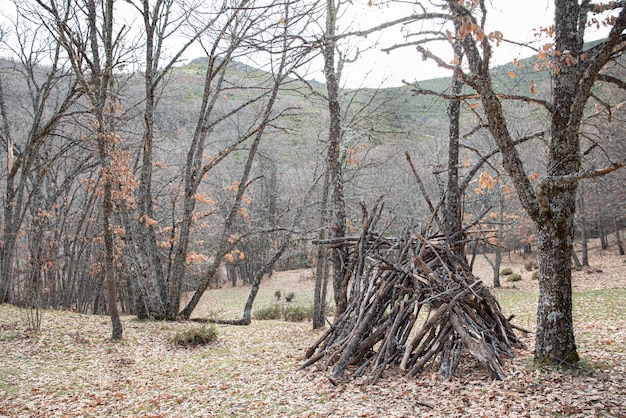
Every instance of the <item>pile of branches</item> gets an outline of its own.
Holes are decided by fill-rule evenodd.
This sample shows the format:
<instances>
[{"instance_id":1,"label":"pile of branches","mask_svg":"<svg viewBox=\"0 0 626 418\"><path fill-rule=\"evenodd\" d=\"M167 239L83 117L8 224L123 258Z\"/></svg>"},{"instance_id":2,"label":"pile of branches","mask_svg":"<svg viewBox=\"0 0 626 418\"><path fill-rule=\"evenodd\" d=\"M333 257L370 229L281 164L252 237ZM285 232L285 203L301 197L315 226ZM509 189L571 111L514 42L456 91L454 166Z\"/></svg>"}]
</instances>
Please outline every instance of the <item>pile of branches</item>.
<instances>
[{"instance_id":1,"label":"pile of branches","mask_svg":"<svg viewBox=\"0 0 626 418\"><path fill-rule=\"evenodd\" d=\"M460 363L464 353L469 353L482 365L493 379L504 379L503 358L513 358L513 348L524 346L515 334L510 318L503 317L499 303L479 279L473 276L465 258L453 253L449 242L440 237L425 237L413 229L402 238L386 239L372 232L382 210L376 206L370 215L362 204L363 216L362 232L359 237L325 241L321 245L344 246L349 250L348 274L351 283L348 307L342 314L337 316L329 329L307 350L302 368L318 363L321 368L330 372L329 379L336 384L350 376L355 378L361 376L368 377L370 383L375 383L387 368L394 366L412 376L426 369L437 369L444 375L452 375Z\"/></svg>"}]
</instances>

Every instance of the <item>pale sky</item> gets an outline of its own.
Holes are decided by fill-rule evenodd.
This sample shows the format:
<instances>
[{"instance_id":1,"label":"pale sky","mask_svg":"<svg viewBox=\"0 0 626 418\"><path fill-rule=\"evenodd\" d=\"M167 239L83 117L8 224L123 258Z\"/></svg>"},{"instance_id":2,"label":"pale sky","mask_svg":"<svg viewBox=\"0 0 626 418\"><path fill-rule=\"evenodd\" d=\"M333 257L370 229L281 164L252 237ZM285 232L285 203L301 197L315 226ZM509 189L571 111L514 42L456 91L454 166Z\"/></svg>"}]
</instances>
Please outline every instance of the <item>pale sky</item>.
<instances>
[{"instance_id":1,"label":"pale sky","mask_svg":"<svg viewBox=\"0 0 626 418\"><path fill-rule=\"evenodd\" d=\"M367 87L375 87L381 82L386 86L401 86L403 79L409 82L419 80L448 76L449 72L440 69L434 64L428 61L423 61L421 56L412 46L387 53L372 50L363 55L362 60L346 67L343 79L345 86L355 88L362 84ZM552 0L493 0L488 2L492 9L489 13L487 23L489 30L499 30L505 37L519 41L529 41L534 39L534 28L544 27L551 24L553 17ZM376 24L386 18L390 20L403 14L392 8L373 9L365 7L357 16L358 24L362 29ZM532 51L522 49L509 44L502 44L494 53L494 61L501 65L517 57L526 57L532 55ZM400 29L392 29L379 40L382 47L401 42ZM442 55L452 59L450 48L444 44L440 49ZM354 3L367 3L362 0L358 0ZM432 51L436 46L429 47Z\"/></svg>"},{"instance_id":2,"label":"pale sky","mask_svg":"<svg viewBox=\"0 0 626 418\"><path fill-rule=\"evenodd\" d=\"M449 72L440 69L430 62L425 62L412 46L388 54L377 51L370 51L363 55L363 59L346 67L343 78L344 86L352 88L361 86L376 87L382 82L384 86L401 86L403 79L409 82L448 76ZM535 29L550 26L553 21L553 0L488 0L488 4L491 8L487 21L487 32L498 30L503 33L505 38L521 42L535 41ZM504 43L499 47L495 48L492 62L499 65L509 63L515 58L523 58L533 55L533 50ZM365 11L358 14L358 25L363 29L374 26L388 16L392 18L397 15L394 10L365 8ZM381 46L388 46L401 40L398 29L393 29L380 40ZM605 37L608 30L595 33L588 29L589 40ZM442 50L446 57L452 57L449 46L445 46ZM366 4L367 0L354 0L355 4Z\"/></svg>"},{"instance_id":3,"label":"pale sky","mask_svg":"<svg viewBox=\"0 0 626 418\"><path fill-rule=\"evenodd\" d=\"M370 47L355 63L346 65L342 79L342 85L349 88L386 86L402 86L402 79L408 82L448 76L450 72L440 69L430 61L425 62L412 46L386 53L381 52L380 48L403 42L399 26L385 30L384 34L371 35L366 38L359 38L351 41L353 45L358 45L361 51ZM505 38L521 42L533 41L535 29L551 25L553 18L553 0L486 0L490 8L487 21L487 31L498 30L504 34ZM368 0L345 0L350 9L339 23L339 32L346 31L364 30L388 21L411 14L411 6L394 4L382 7L367 7ZM494 49L493 64L504 64L510 62L515 58L525 58L534 53L530 50L505 43ZM311 68L307 74L303 74L305 78L323 81L322 71ZM7 13L12 6L9 0L0 0L0 11ZM452 59L449 46L445 45L436 53ZM192 59L200 55L201 51L193 48L185 58ZM589 40L596 39L606 35L608 30L589 35ZM321 59L315 62L316 68L322 68ZM379 45L372 46L377 40Z\"/></svg>"}]
</instances>

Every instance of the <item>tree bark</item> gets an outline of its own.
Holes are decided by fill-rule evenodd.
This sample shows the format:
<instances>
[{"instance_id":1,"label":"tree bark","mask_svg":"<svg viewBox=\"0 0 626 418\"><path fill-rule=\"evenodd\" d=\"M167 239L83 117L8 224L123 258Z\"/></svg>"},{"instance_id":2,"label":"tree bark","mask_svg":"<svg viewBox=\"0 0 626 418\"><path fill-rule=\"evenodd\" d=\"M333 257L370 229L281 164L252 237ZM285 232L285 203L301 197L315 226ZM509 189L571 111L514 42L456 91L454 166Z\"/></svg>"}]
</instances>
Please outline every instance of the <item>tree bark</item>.
<instances>
[{"instance_id":1,"label":"tree bark","mask_svg":"<svg viewBox=\"0 0 626 418\"><path fill-rule=\"evenodd\" d=\"M616 238L616 242L618 246L619 255L624 256L625 254L624 247L621 239L620 232L615 214L612 219L613 223L614 233Z\"/></svg>"},{"instance_id":2,"label":"tree bark","mask_svg":"<svg viewBox=\"0 0 626 418\"><path fill-rule=\"evenodd\" d=\"M334 38L336 33L337 5L334 0L327 0L326 17L326 39L323 47L324 67L324 72L326 83L329 114L328 152L327 156L332 192L332 208L331 237L338 238L345 236L346 228L346 216L344 195L343 174L341 159L341 106L339 100L339 79L336 68L335 55L336 44ZM332 250L331 257L333 268L333 289L337 316L346 310L347 304L348 283L346 283L347 252L342 246Z\"/></svg>"},{"instance_id":3,"label":"tree bark","mask_svg":"<svg viewBox=\"0 0 626 418\"><path fill-rule=\"evenodd\" d=\"M540 266L539 291L539 298L537 314L537 331L535 341L535 362L539 364L562 364L571 365L576 363L579 359L576 348L573 328L572 305L571 267L573 225L572 218L558 220L556 224L551 223L539 228L538 234L539 242L539 262ZM571 196L571 203L573 211L574 196Z\"/></svg>"},{"instance_id":4,"label":"tree bark","mask_svg":"<svg viewBox=\"0 0 626 418\"><path fill-rule=\"evenodd\" d=\"M462 224L462 195L459 185L459 161L460 127L461 100L451 99L448 103L448 107L447 112L449 120L448 159L448 178L445 197L445 203L443 213L443 221L444 233L448 236L453 252L459 256L464 257L465 253L465 248ZM452 76L452 95L456 96L460 95L462 91L463 83L459 73L455 71ZM460 68L463 55L463 50L459 40L455 40L453 44L454 53L458 60L457 68Z\"/></svg>"},{"instance_id":5,"label":"tree bark","mask_svg":"<svg viewBox=\"0 0 626 418\"><path fill-rule=\"evenodd\" d=\"M578 208L580 223L581 245L581 256L582 260L581 262L582 266L589 266L588 255L588 247L587 226L585 206L584 197L584 189L581 188L579 192L578 199Z\"/></svg>"},{"instance_id":6,"label":"tree bark","mask_svg":"<svg viewBox=\"0 0 626 418\"><path fill-rule=\"evenodd\" d=\"M314 291L314 310L312 323L313 329L322 328L325 324L325 309L328 274L328 252L327 247L319 244L317 254L316 277ZM327 169L324 176L320 216L320 229L318 235L318 239L323 240L327 237L328 211L328 200L330 181L329 171Z\"/></svg>"},{"instance_id":7,"label":"tree bark","mask_svg":"<svg viewBox=\"0 0 626 418\"><path fill-rule=\"evenodd\" d=\"M492 54L490 42L485 34L477 41L473 33L482 30L486 9L482 1L477 9L482 13L483 19L480 23L462 1L448 0L455 21L472 27L466 34L461 34L472 77L466 77L466 81L479 93L490 131L502 153L504 168L512 179L523 207L538 227L540 242L540 292L535 357L537 363L571 364L578 361L572 323L571 288L571 258L573 249L576 188L581 164L579 133L585 107L599 73L605 64L623 52L619 46L626 28L626 10L622 7L614 21L609 35L602 43L583 53L584 35L588 14L594 5L585 1L580 6L577 0L555 0L555 54L553 78L553 102L549 108L551 115L551 131L546 178L537 194L533 188L511 137L500 101L494 91L489 72L489 60Z\"/></svg>"}]
</instances>

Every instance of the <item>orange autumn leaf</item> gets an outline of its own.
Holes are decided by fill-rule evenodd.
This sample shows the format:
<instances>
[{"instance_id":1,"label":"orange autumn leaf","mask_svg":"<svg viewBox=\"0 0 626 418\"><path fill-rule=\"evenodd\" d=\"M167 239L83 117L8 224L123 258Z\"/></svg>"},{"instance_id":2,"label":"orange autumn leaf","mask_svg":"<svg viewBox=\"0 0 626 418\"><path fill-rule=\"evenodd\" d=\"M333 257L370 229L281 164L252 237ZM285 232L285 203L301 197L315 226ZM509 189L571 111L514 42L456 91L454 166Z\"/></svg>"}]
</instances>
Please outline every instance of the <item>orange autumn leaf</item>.
<instances>
[{"instance_id":1,"label":"orange autumn leaf","mask_svg":"<svg viewBox=\"0 0 626 418\"><path fill-rule=\"evenodd\" d=\"M479 189L483 190L486 189L492 189L494 186L496 182L497 181L486 172L483 172L479 178Z\"/></svg>"},{"instance_id":2,"label":"orange autumn leaf","mask_svg":"<svg viewBox=\"0 0 626 418\"><path fill-rule=\"evenodd\" d=\"M248 215L247 210L244 206L237 211L244 219L248 219L249 217L249 213Z\"/></svg>"}]
</instances>

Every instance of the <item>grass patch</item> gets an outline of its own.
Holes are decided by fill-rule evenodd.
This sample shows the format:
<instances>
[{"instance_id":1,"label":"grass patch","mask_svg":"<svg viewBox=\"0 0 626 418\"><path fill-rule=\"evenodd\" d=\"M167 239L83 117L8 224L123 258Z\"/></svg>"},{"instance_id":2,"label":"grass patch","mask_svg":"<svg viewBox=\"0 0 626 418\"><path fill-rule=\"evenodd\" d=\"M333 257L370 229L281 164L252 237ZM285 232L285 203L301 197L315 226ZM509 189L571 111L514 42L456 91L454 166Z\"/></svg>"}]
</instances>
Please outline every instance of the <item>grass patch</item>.
<instances>
[{"instance_id":1,"label":"grass patch","mask_svg":"<svg viewBox=\"0 0 626 418\"><path fill-rule=\"evenodd\" d=\"M200 327L194 327L182 330L178 330L171 339L170 342L174 344L186 347L192 347L209 344L218 340L218 332L216 328L213 324L209 325L204 325Z\"/></svg>"},{"instance_id":2,"label":"grass patch","mask_svg":"<svg viewBox=\"0 0 626 418\"><path fill-rule=\"evenodd\" d=\"M512 322L517 325L529 330L534 329L536 323L536 319L538 295L538 291L528 291L506 288L499 288L493 290L506 318L511 314L516 315Z\"/></svg>"},{"instance_id":3,"label":"grass patch","mask_svg":"<svg viewBox=\"0 0 626 418\"><path fill-rule=\"evenodd\" d=\"M544 374L549 374L553 373L573 376L579 378L593 376L594 373L606 369L606 365L597 364L585 358L581 358L576 364L564 365L557 365L549 363L536 363L532 358L528 358L524 362L526 370L534 371L538 371Z\"/></svg>"},{"instance_id":4,"label":"grass patch","mask_svg":"<svg viewBox=\"0 0 626 418\"><path fill-rule=\"evenodd\" d=\"M312 320L313 314L313 306L309 305L310 306L294 305L286 306L283 312L283 317L286 321L295 322L309 321Z\"/></svg>"},{"instance_id":5,"label":"grass patch","mask_svg":"<svg viewBox=\"0 0 626 418\"><path fill-rule=\"evenodd\" d=\"M603 289L601 290L591 290L573 293L573 311L575 320L583 318L587 320L591 319L596 320L626 320L626 305L623 303L626 299L626 289Z\"/></svg>"},{"instance_id":6,"label":"grass patch","mask_svg":"<svg viewBox=\"0 0 626 418\"><path fill-rule=\"evenodd\" d=\"M254 319L261 320L277 320L282 319L291 322L297 322L310 321L313 316L313 306L311 305L306 306L302 305L294 305L290 304L286 305L274 304L269 306L263 307L255 311Z\"/></svg>"},{"instance_id":7,"label":"grass patch","mask_svg":"<svg viewBox=\"0 0 626 418\"><path fill-rule=\"evenodd\" d=\"M507 282L515 282L523 280L521 275L516 273L513 273L509 275L508 276L506 279Z\"/></svg>"},{"instance_id":8,"label":"grass patch","mask_svg":"<svg viewBox=\"0 0 626 418\"><path fill-rule=\"evenodd\" d=\"M274 305L267 306L256 310L254 315L255 319L260 320L277 320L281 318L283 313L283 307L279 304L272 304Z\"/></svg>"},{"instance_id":9,"label":"grass patch","mask_svg":"<svg viewBox=\"0 0 626 418\"><path fill-rule=\"evenodd\" d=\"M257 294L254 305L255 310L262 309L277 303L285 301L286 297L292 292L295 296L291 303L296 303L303 306L314 303L314 282L311 278L312 274L310 268L299 271L278 272L270 278L265 278ZM232 287L228 283L219 289L211 289L204 294L192 317L205 318L209 317L220 318L240 317L250 292L250 286L242 286ZM192 294L185 294L182 305L186 303Z\"/></svg>"}]
</instances>

